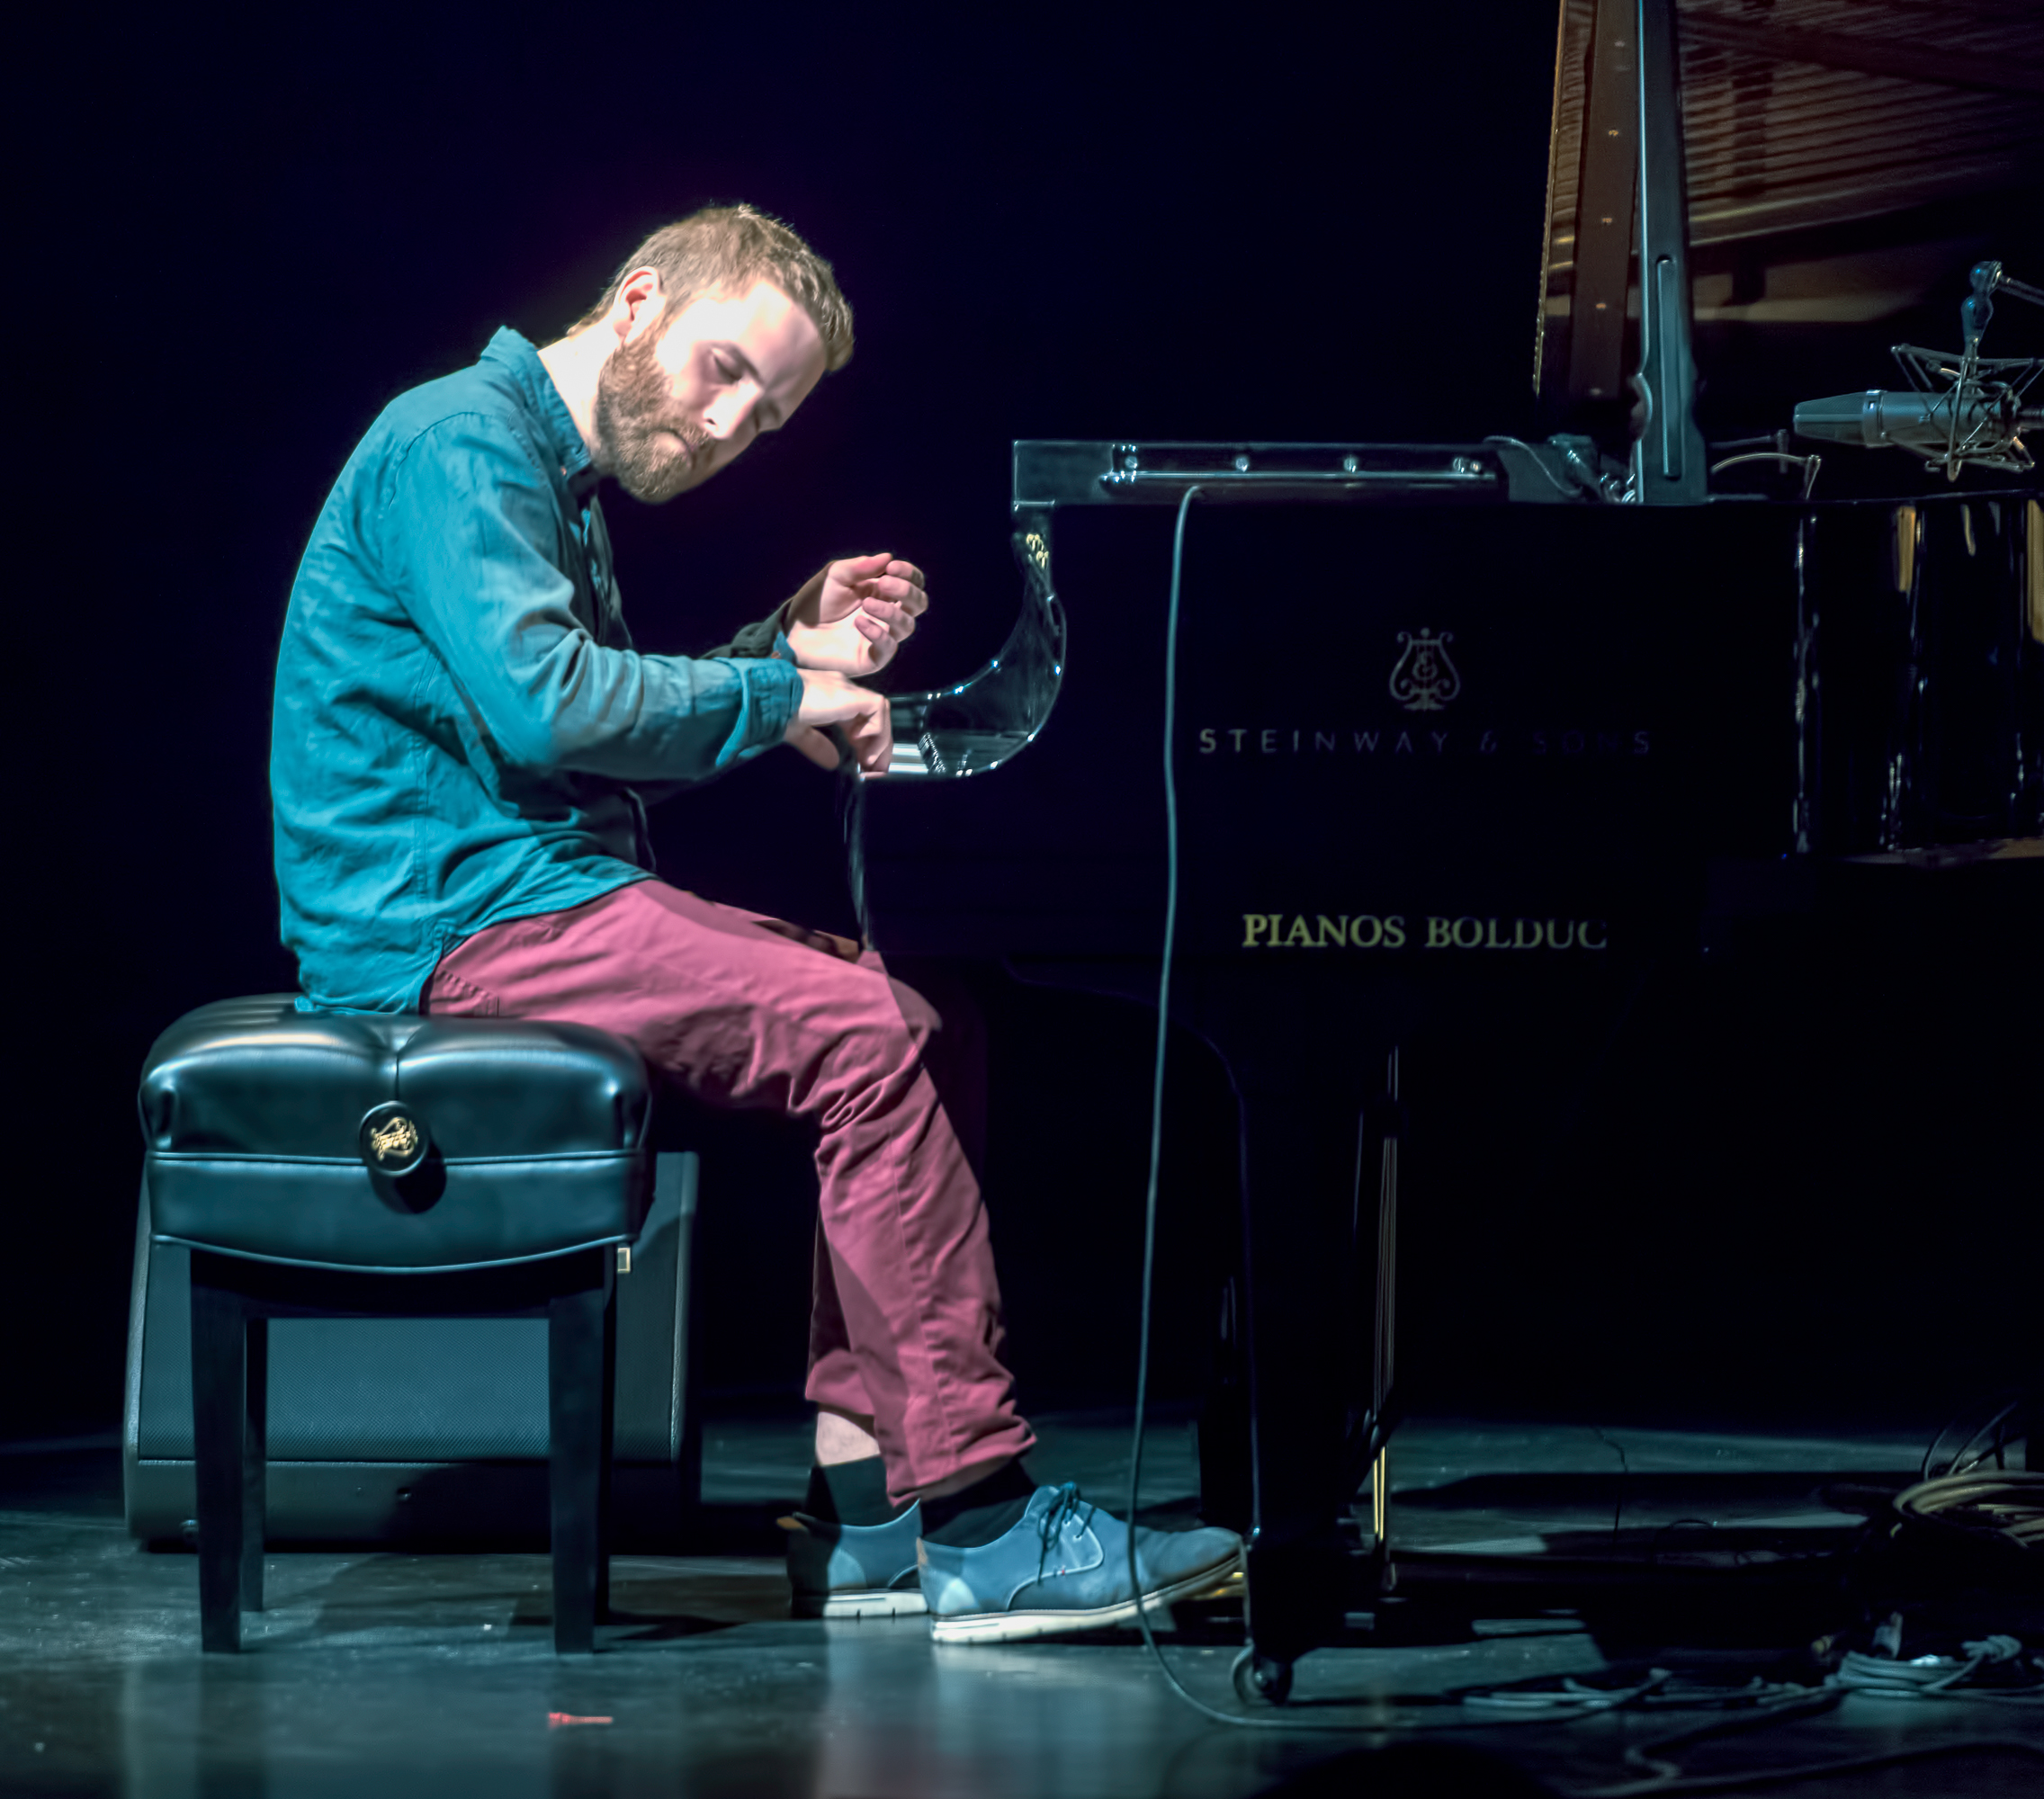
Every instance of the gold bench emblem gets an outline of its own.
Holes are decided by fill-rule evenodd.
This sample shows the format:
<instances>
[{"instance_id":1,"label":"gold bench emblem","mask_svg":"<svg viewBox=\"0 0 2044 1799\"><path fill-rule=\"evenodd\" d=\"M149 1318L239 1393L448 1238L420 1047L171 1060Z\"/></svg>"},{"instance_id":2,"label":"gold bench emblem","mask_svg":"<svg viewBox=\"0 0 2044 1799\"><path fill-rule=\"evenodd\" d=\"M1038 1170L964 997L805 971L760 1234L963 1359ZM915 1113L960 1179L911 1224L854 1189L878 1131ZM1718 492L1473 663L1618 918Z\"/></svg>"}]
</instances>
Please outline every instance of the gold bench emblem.
<instances>
[{"instance_id":1,"label":"gold bench emblem","mask_svg":"<svg viewBox=\"0 0 2044 1799\"><path fill-rule=\"evenodd\" d=\"M371 1129L370 1146L378 1161L401 1160L415 1154L420 1144L419 1133L412 1120L400 1115L390 1120L387 1124Z\"/></svg>"}]
</instances>

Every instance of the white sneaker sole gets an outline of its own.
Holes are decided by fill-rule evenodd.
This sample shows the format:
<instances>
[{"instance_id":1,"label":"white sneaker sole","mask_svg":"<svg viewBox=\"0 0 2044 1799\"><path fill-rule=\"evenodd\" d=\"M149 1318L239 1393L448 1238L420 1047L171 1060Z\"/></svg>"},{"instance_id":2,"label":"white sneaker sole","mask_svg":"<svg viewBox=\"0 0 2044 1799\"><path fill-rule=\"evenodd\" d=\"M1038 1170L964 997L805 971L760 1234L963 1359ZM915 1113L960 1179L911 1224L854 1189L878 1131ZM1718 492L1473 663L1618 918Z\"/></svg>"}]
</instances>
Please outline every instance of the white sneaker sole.
<instances>
[{"instance_id":1,"label":"white sneaker sole","mask_svg":"<svg viewBox=\"0 0 2044 1799\"><path fill-rule=\"evenodd\" d=\"M826 1595L797 1595L791 1607L793 1616L804 1618L847 1619L892 1617L926 1614L928 1607L919 1590L912 1588L906 1589L877 1589Z\"/></svg>"},{"instance_id":2,"label":"white sneaker sole","mask_svg":"<svg viewBox=\"0 0 2044 1799\"><path fill-rule=\"evenodd\" d=\"M1199 1598L1226 1591L1241 1579L1240 1555L1140 1598L1090 1609L1032 1610L931 1618L930 1633L935 1642L998 1643L1094 1630L1135 1620L1139 1609L1151 1614L1180 1601Z\"/></svg>"}]
</instances>

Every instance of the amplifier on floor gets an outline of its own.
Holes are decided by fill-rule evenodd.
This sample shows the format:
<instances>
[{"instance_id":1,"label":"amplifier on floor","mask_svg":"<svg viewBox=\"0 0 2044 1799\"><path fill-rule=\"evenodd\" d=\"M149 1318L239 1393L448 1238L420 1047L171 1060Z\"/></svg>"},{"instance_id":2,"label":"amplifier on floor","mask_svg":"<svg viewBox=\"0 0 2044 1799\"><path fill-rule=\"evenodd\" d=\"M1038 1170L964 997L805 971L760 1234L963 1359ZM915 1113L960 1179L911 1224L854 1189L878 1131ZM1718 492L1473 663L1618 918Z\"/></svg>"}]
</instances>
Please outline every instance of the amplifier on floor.
<instances>
[{"instance_id":1,"label":"amplifier on floor","mask_svg":"<svg viewBox=\"0 0 2044 1799\"><path fill-rule=\"evenodd\" d=\"M280 1319L270 1324L268 1428L268 1537L273 1543L544 1547L548 1535L547 1322L542 1319ZM619 1254L613 1524L618 1548L655 1553L679 1545L700 1493L700 1428L687 1398L693 1353L690 1298L699 1160L692 1152L658 1157L655 1195L639 1241ZM125 1510L130 1534L152 1543L189 1539L194 1516L188 1250L151 1242L147 1180L140 1199L129 1341L123 1436Z\"/></svg>"}]
</instances>

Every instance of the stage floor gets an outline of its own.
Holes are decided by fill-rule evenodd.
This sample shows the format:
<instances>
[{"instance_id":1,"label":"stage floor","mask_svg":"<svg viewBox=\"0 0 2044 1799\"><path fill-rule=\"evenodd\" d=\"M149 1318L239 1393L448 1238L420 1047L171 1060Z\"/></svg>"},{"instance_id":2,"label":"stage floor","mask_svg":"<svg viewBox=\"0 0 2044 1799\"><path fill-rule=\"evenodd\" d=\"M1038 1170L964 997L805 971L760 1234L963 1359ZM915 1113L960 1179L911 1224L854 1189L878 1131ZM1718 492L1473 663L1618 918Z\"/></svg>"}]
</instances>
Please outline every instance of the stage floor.
<instances>
[{"instance_id":1,"label":"stage floor","mask_svg":"<svg viewBox=\"0 0 2044 1799\"><path fill-rule=\"evenodd\" d=\"M771 1519L802 1492L807 1457L799 1419L727 1419L707 1430L707 1555L618 1558L601 1654L563 1662L551 1652L547 1563L541 1554L273 1553L266 1614L248 1619L244 1655L201 1657L193 1559L135 1545L121 1520L118 1453L109 1443L0 1452L0 1791L55 1794L327 1795L650 1794L799 1795L811 1799L1366 1793L1377 1795L1675 1790L1626 1751L1708 1725L1755 1724L1666 1751L1686 1777L1726 1777L1970 1744L1970 1750L1810 1782L1782 1776L1737 1786L1752 1793L2027 1796L2044 1782L2044 1705L1848 1696L1827 1712L1761 1719L1719 1709L1623 1709L1560 1722L1462 1703L1467 1689L1565 1676L1617 1686L1648 1668L1673 1672L1666 1695L1819 1675L1811 1644L1895 1602L1905 1613L1905 1656L1956 1632L2044 1641L2044 1606L1973 1562L1926 1561L1888 1541L1886 1497L1914 1480L1927 1433L1790 1436L1417 1420L1393 1445L1392 1544L1413 1557L1405 1602L1355 1614L1347 1642L1303 1660L1289 1707L1250 1714L1233 1699L1228 1671L1242 1639L1239 1608L1181 1617L1162 1634L1173 1667L1200 1697L1260 1727L1214 1724L1173 1697L1134 1633L1003 1648L933 1647L921 1621L837 1624L791 1621ZM1118 1508L1125 1494L1125 1420L1067 1415L1044 1420L1035 1468ZM1190 1426L1160 1422L1146 1456L1146 1511L1183 1513L1196 1487Z\"/></svg>"}]
</instances>

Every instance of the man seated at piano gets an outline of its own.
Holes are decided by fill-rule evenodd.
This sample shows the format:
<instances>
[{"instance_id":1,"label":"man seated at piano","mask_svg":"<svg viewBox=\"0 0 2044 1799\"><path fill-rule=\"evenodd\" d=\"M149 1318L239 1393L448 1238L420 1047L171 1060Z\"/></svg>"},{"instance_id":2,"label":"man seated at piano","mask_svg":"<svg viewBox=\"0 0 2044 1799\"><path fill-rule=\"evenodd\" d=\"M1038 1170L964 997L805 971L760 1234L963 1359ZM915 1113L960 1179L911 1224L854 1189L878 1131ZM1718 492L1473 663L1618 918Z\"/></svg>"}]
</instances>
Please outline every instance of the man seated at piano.
<instances>
[{"instance_id":1,"label":"man seated at piano","mask_svg":"<svg viewBox=\"0 0 2044 1799\"><path fill-rule=\"evenodd\" d=\"M1023 1471L1033 1441L1002 1361L1000 1301L982 1197L924 1061L937 1014L859 946L697 898L654 875L643 808L785 743L835 767L834 728L867 776L885 774L891 751L887 702L858 679L886 667L928 604L921 571L885 552L833 560L763 621L702 658L641 653L625 626L597 489L605 478L653 505L697 487L793 416L820 380L852 355L852 314L828 265L781 222L739 205L704 210L652 234L568 335L542 347L500 329L476 364L401 394L380 416L345 464L315 524L291 592L276 672L271 778L283 939L297 956L305 1007L566 1019L626 1036L664 1076L711 1105L774 1109L815 1126L820 1195L807 1395L817 1407L814 1469L788 1548L795 1611L819 1616L928 1613L938 1639L1005 1642L1110 1624L1227 1580L1242 1544L1230 1532L1134 1530L1137 1581L1129 1580L1129 1525Z\"/></svg>"}]
</instances>

